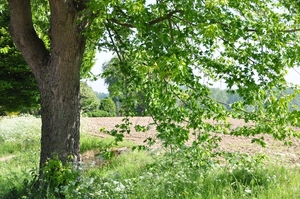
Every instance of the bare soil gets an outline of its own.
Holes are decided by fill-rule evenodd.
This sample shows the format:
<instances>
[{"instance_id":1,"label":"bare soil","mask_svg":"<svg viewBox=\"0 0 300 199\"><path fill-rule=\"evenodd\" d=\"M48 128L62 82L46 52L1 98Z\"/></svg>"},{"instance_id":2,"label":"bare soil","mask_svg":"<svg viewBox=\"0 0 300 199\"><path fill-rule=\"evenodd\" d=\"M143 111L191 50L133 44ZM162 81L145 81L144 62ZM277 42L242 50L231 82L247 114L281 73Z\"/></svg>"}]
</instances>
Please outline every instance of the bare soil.
<instances>
[{"instance_id":1,"label":"bare soil","mask_svg":"<svg viewBox=\"0 0 300 199\"><path fill-rule=\"evenodd\" d=\"M263 147L255 143L251 143L252 137L238 137L227 135L221 135L222 140L219 145L219 149L231 152L238 152L252 154L265 154L269 156L271 160L275 161L279 161L285 164L296 166L300 166L300 139L293 139L292 146L287 146L281 141L274 140L270 135L263 135L268 146ZM92 135L102 137L110 136L100 132L100 128L105 128L106 130L110 130L114 128L116 124L122 123L122 117L103 117L101 118L82 118L81 122L83 131L88 133ZM156 131L155 126L151 126L147 132L143 133L137 132L132 128L130 134L125 134L125 139L133 142L139 145L143 145L146 138L150 137L155 139ZM133 125L149 125L154 121L149 117L135 117L130 120ZM244 121L235 119L230 120L233 128L245 125ZM155 147L159 147L158 143Z\"/></svg>"},{"instance_id":2,"label":"bare soil","mask_svg":"<svg viewBox=\"0 0 300 199\"><path fill-rule=\"evenodd\" d=\"M6 156L0 157L0 161L4 161L2 162L7 161L15 157L15 155L10 155Z\"/></svg>"}]
</instances>

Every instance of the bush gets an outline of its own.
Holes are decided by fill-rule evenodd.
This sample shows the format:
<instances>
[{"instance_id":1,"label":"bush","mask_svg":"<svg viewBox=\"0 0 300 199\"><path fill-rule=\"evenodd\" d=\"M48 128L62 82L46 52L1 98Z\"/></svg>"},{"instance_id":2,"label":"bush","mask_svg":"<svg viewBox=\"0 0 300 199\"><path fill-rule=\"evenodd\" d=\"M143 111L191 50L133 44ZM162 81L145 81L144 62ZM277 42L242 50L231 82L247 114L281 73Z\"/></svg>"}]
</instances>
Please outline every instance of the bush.
<instances>
[{"instance_id":1,"label":"bush","mask_svg":"<svg viewBox=\"0 0 300 199\"><path fill-rule=\"evenodd\" d=\"M104 111L108 112L110 116L116 116L116 106L112 99L108 97L103 99L102 98L99 109Z\"/></svg>"},{"instance_id":2,"label":"bush","mask_svg":"<svg viewBox=\"0 0 300 199\"><path fill-rule=\"evenodd\" d=\"M114 115L102 110L99 110L95 111L86 113L87 116L90 117L109 117L116 116Z\"/></svg>"},{"instance_id":3,"label":"bush","mask_svg":"<svg viewBox=\"0 0 300 199\"><path fill-rule=\"evenodd\" d=\"M80 87L80 100L81 110L83 113L94 112L92 111L97 111L100 104L100 102L96 94L92 89L92 88L87 85L87 83L81 82Z\"/></svg>"}]
</instances>

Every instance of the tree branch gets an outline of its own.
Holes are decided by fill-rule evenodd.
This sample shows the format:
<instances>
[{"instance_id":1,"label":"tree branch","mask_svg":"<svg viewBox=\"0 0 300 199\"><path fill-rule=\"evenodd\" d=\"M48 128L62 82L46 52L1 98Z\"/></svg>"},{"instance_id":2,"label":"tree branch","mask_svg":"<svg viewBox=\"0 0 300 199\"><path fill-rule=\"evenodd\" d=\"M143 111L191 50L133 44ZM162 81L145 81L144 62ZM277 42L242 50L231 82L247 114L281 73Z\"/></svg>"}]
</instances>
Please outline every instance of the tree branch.
<instances>
[{"instance_id":1,"label":"tree branch","mask_svg":"<svg viewBox=\"0 0 300 199\"><path fill-rule=\"evenodd\" d=\"M285 31L282 32L296 32L300 31L299 27L298 29L283 30Z\"/></svg>"},{"instance_id":2,"label":"tree branch","mask_svg":"<svg viewBox=\"0 0 300 199\"><path fill-rule=\"evenodd\" d=\"M99 11L95 13L92 13L89 9L85 9L87 8L87 3L90 1L88 0L81 0L77 2L74 2L76 9L78 13L77 20L81 21L79 22L81 23L77 26L80 28L80 32L81 31L85 29L91 25L94 20L100 13Z\"/></svg>"},{"instance_id":3,"label":"tree branch","mask_svg":"<svg viewBox=\"0 0 300 199\"><path fill-rule=\"evenodd\" d=\"M124 42L123 42L121 37L117 30L113 27L111 27L112 30L114 34L117 41L118 42L122 45L120 46L124 46ZM121 51L119 47L118 50L119 48L118 52L120 56L117 56L123 58L119 60L121 61L120 62L124 65L125 60L124 53L120 53ZM115 49L117 49L117 47L115 43L114 41L114 47L116 47ZM112 36L111 32L110 35L111 36ZM110 31L109 29L108 31Z\"/></svg>"},{"instance_id":4,"label":"tree branch","mask_svg":"<svg viewBox=\"0 0 300 199\"><path fill-rule=\"evenodd\" d=\"M117 54L118 58L123 65L123 61L120 54L118 49L114 41L113 37L109 28L109 27L106 26L106 28L108 32L110 39L113 45L114 49Z\"/></svg>"},{"instance_id":5,"label":"tree branch","mask_svg":"<svg viewBox=\"0 0 300 199\"><path fill-rule=\"evenodd\" d=\"M168 18L168 22L170 27L170 34L172 42L173 45L174 43L174 37L173 32L172 23L170 18Z\"/></svg>"},{"instance_id":6,"label":"tree branch","mask_svg":"<svg viewBox=\"0 0 300 199\"><path fill-rule=\"evenodd\" d=\"M130 28L134 28L135 26L131 24L119 22L118 20L114 18L107 19L108 22L112 22L121 26Z\"/></svg>"},{"instance_id":7,"label":"tree branch","mask_svg":"<svg viewBox=\"0 0 300 199\"><path fill-rule=\"evenodd\" d=\"M13 39L16 45L22 54L25 60L30 67L34 73L40 71L39 66L42 62L43 63L47 62L49 57L49 53L44 44L42 40L38 37L36 32L33 26L31 9L30 0L9 0L10 14L10 32Z\"/></svg>"},{"instance_id":8,"label":"tree branch","mask_svg":"<svg viewBox=\"0 0 300 199\"><path fill-rule=\"evenodd\" d=\"M169 13L161 17L157 18L153 20L148 23L149 25L153 25L160 22L171 18L174 14L178 13L182 13L184 11L182 10L176 10L172 11Z\"/></svg>"},{"instance_id":9,"label":"tree branch","mask_svg":"<svg viewBox=\"0 0 300 199\"><path fill-rule=\"evenodd\" d=\"M300 30L300 28L296 29L292 29L279 31L280 32L291 33L295 32L299 32ZM250 28L246 30L249 32L257 32L257 30L256 29L252 29Z\"/></svg>"},{"instance_id":10,"label":"tree branch","mask_svg":"<svg viewBox=\"0 0 300 199\"><path fill-rule=\"evenodd\" d=\"M247 32L258 32L256 31L258 30L249 28L248 30L247 28Z\"/></svg>"},{"instance_id":11,"label":"tree branch","mask_svg":"<svg viewBox=\"0 0 300 199\"><path fill-rule=\"evenodd\" d=\"M181 18L177 16L174 16L174 18L176 18L181 21L182 21L192 26L196 26L197 25L191 22Z\"/></svg>"},{"instance_id":12,"label":"tree branch","mask_svg":"<svg viewBox=\"0 0 300 199\"><path fill-rule=\"evenodd\" d=\"M181 31L179 26L178 26L174 20L170 19L172 21L170 22L174 22L173 23L176 27L178 31Z\"/></svg>"},{"instance_id":13,"label":"tree branch","mask_svg":"<svg viewBox=\"0 0 300 199\"><path fill-rule=\"evenodd\" d=\"M120 12L123 16L128 17L128 15L118 6L115 7L119 10L117 11L121 11Z\"/></svg>"},{"instance_id":14,"label":"tree branch","mask_svg":"<svg viewBox=\"0 0 300 199\"><path fill-rule=\"evenodd\" d=\"M87 2L88 4L89 0L79 0L77 1L73 1L74 6L75 4L76 10L80 12L80 11L84 11L87 7Z\"/></svg>"}]
</instances>

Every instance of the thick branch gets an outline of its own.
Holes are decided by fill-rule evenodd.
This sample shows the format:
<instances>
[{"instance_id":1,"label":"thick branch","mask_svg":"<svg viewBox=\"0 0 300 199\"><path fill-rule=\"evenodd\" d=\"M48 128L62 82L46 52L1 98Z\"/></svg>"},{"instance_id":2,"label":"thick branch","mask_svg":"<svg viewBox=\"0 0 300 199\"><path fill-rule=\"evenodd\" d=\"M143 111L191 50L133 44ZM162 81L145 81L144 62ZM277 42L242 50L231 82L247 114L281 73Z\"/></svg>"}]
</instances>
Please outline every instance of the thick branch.
<instances>
[{"instance_id":1,"label":"thick branch","mask_svg":"<svg viewBox=\"0 0 300 199\"><path fill-rule=\"evenodd\" d=\"M51 38L51 56L53 60L59 60L55 58L63 59L66 61L73 62L75 59L78 64L73 65L80 66L79 62L81 62L82 57L84 50L86 41L85 37L81 34L82 28L84 29L86 27L80 27L77 23L77 18L79 14L72 0L56 1L58 0L50 0L49 2L51 14L51 22L50 20L51 27L50 31L51 35L50 40Z\"/></svg>"},{"instance_id":2,"label":"thick branch","mask_svg":"<svg viewBox=\"0 0 300 199\"><path fill-rule=\"evenodd\" d=\"M32 70L33 70L35 74L38 70L38 65L47 61L49 53L46 48L42 40L37 36L36 32L33 27L30 0L9 0L10 14L10 32L13 39L16 45L22 54L25 60Z\"/></svg>"},{"instance_id":3,"label":"thick branch","mask_svg":"<svg viewBox=\"0 0 300 199\"><path fill-rule=\"evenodd\" d=\"M78 32L76 22L75 23L77 11L76 10L75 5L72 4L68 2L70 0L62 1L51 0L50 2L49 0L51 15L51 34L52 48L54 43L54 45L60 45L66 47L68 47L70 43L71 43L75 42L73 40L76 35L78 35ZM68 41L65 39L69 37Z\"/></svg>"}]
</instances>

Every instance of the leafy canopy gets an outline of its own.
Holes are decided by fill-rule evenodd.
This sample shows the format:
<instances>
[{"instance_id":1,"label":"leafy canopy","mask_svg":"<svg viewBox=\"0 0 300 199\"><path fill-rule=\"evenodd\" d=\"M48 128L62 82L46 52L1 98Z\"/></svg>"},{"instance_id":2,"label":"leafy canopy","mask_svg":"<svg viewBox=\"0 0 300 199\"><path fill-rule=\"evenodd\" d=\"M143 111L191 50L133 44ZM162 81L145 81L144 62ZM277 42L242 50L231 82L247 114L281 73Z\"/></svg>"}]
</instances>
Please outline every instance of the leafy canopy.
<instances>
[{"instance_id":1,"label":"leafy canopy","mask_svg":"<svg viewBox=\"0 0 300 199\"><path fill-rule=\"evenodd\" d=\"M299 9L288 4L283 1L228 1L224 0L190 1L159 1L150 4L142 0L133 1L111 1L105 6L99 7L106 2L90 1L90 9L99 16L95 20L104 26L96 26L105 31L99 42L99 48L114 51L119 61L116 71L115 77L123 77L118 79L117 87L121 93L126 93L125 97L127 104L123 104L128 116L133 115L132 108L134 104L144 103L148 105L145 113L152 116L157 127L159 138L167 145L174 145L181 146L189 137L189 132L194 132L199 136L195 143L200 143L215 139L209 132L229 133L233 135L255 135L263 133L270 134L281 140L286 140L290 137L299 136L290 126L299 126L299 110L288 111L289 104L299 91L298 87L294 85L287 85L284 78L288 68L298 65L299 25L299 12L291 12L290 9ZM226 84L231 94L238 94L243 100L231 105L231 110L227 109L211 97L209 88L203 82L204 75L213 80L223 80ZM228 121L228 117L242 119L253 124L231 130ZM289 86L294 88L295 93L281 96L281 92ZM212 119L218 121L213 125L208 123L206 119ZM91 26L87 34L92 34L95 26ZM263 144L263 138L252 140ZM141 92L145 94L142 98L135 94ZM105 73L106 78L111 77L109 73ZM179 101L186 106L178 106ZM249 106L253 107L251 111L247 110ZM185 126L179 125L186 122Z\"/></svg>"}]
</instances>

